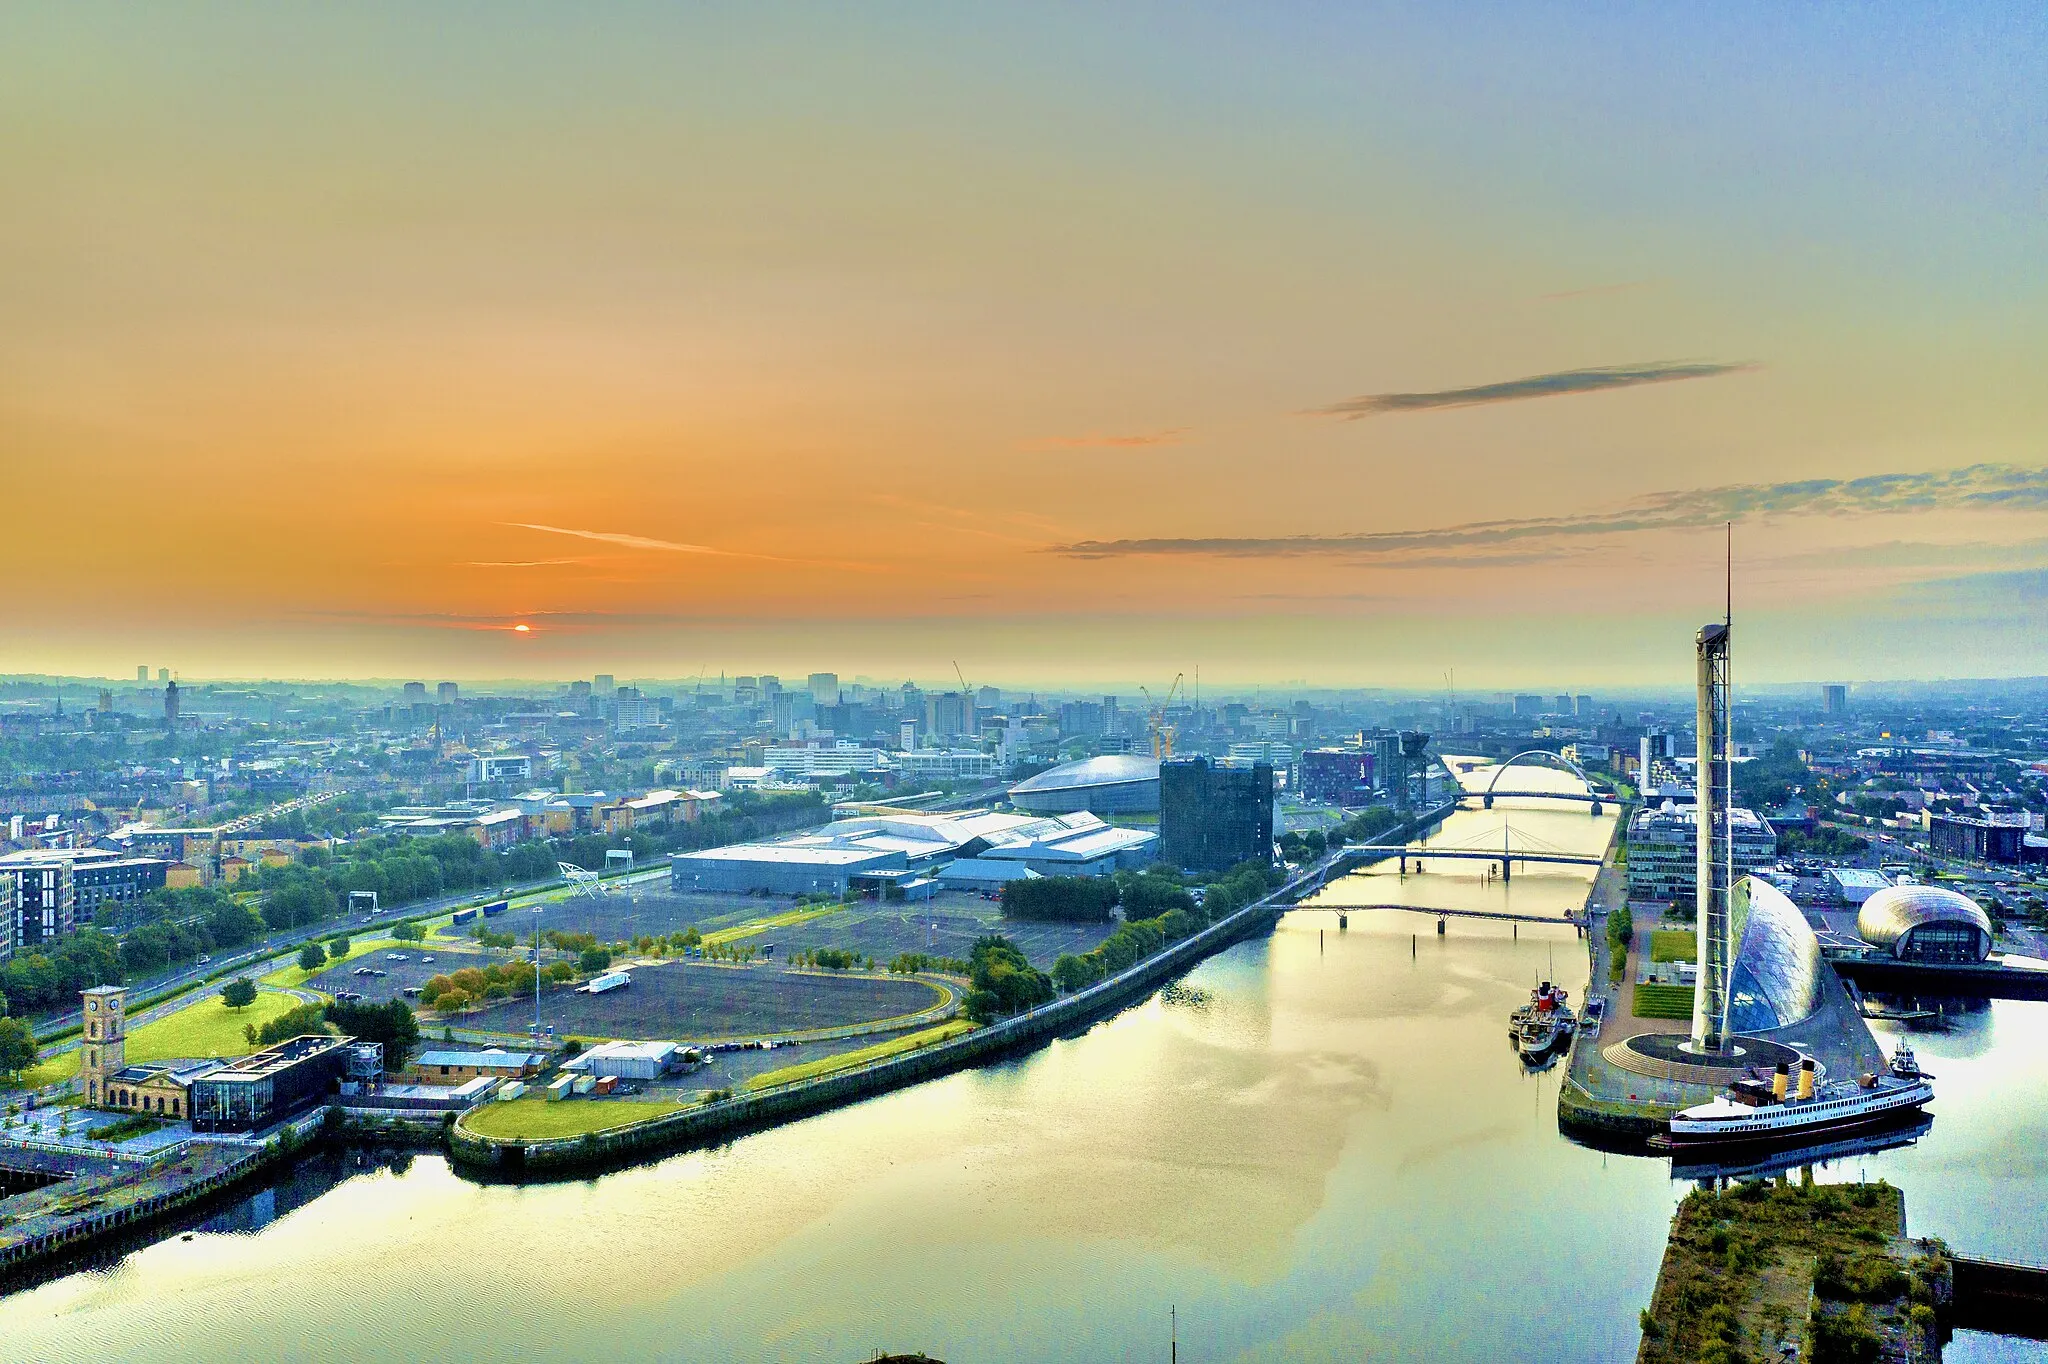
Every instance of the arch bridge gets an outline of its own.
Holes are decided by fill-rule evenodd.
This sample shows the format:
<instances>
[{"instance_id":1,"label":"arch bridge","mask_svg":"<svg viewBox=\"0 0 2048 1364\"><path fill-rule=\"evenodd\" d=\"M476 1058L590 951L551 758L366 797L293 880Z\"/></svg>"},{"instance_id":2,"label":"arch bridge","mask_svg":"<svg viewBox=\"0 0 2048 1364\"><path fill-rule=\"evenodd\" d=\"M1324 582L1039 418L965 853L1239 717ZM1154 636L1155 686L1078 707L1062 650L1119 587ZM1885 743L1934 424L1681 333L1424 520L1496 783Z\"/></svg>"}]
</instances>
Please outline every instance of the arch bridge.
<instances>
[{"instance_id":1,"label":"arch bridge","mask_svg":"<svg viewBox=\"0 0 2048 1364\"><path fill-rule=\"evenodd\" d=\"M1596 791L1589 776L1578 763L1550 750L1536 749L1517 753L1496 767L1484 788L1478 791L1460 791L1457 798L1461 804L1477 799L1488 809L1493 808L1496 798L1541 799L1587 803L1592 815L1599 816L1612 799ZM1530 766L1548 765L1576 776L1587 788L1582 792L1501 788L1501 779L1515 765Z\"/></svg>"}]
</instances>

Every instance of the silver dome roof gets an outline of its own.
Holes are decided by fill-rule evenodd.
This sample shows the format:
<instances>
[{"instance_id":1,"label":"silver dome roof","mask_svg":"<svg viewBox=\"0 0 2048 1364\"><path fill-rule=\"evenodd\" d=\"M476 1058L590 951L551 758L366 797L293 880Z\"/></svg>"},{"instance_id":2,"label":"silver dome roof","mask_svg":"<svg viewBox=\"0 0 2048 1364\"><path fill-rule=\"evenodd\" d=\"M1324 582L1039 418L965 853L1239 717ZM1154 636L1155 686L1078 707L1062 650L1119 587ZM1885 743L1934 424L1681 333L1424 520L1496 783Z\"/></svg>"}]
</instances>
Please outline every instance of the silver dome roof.
<instances>
[{"instance_id":1,"label":"silver dome roof","mask_svg":"<svg viewBox=\"0 0 2048 1364\"><path fill-rule=\"evenodd\" d=\"M1857 934L1871 944L1892 949L1908 931L1929 923L1950 923L1970 925L1982 931L1988 943L1993 932L1989 917L1973 900L1954 890L1932 885L1907 884L1887 887L1872 894L1860 908L1857 921Z\"/></svg>"},{"instance_id":2,"label":"silver dome roof","mask_svg":"<svg viewBox=\"0 0 2048 1364\"><path fill-rule=\"evenodd\" d=\"M1099 756L1067 763L1031 777L1011 788L1012 793L1030 794L1159 780L1160 760L1149 755L1117 754Z\"/></svg>"}]
</instances>

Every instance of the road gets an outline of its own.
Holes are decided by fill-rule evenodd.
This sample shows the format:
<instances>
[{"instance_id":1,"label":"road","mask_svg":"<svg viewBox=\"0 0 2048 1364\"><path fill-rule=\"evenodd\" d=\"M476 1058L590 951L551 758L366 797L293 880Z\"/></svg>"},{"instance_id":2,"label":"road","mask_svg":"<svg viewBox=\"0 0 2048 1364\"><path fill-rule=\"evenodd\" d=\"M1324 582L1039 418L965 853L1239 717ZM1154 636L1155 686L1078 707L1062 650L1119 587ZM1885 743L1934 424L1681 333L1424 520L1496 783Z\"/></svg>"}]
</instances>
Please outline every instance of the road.
<instances>
[{"instance_id":1,"label":"road","mask_svg":"<svg viewBox=\"0 0 2048 1364\"><path fill-rule=\"evenodd\" d=\"M356 918L339 917L314 925L273 932L232 954L214 956L210 962L194 962L129 982L130 994L138 996L185 990L233 968L242 968L241 973L285 965L308 940L329 938L338 932L366 932L391 926L399 921L442 913L493 898L508 898L532 903L535 899L564 896L569 890L557 877L516 884L498 893L470 891L435 897ZM80 1011L76 1008L32 1020L39 1038L80 1026ZM613 879L609 884L634 884L668 875L666 864Z\"/></svg>"}]
</instances>

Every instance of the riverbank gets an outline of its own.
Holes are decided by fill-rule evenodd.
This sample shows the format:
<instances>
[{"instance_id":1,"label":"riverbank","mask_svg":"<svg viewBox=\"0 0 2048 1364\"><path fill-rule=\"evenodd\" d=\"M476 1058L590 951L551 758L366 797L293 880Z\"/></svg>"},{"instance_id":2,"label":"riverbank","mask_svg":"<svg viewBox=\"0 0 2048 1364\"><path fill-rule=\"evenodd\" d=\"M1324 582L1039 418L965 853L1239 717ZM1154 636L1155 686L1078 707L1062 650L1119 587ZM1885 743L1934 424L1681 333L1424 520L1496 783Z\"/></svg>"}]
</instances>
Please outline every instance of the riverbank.
<instances>
[{"instance_id":1,"label":"riverbank","mask_svg":"<svg viewBox=\"0 0 2048 1364\"><path fill-rule=\"evenodd\" d=\"M1271 927L1305 890L1321 886L1336 862L1370 856L1374 847L1397 848L1456 809L1449 801L1384 834L1372 844L1352 848L1299 875L1269 895L1175 943L1117 975L1019 1015L1003 1019L956 1038L795 1083L729 1097L630 1124L568 1138L532 1140L486 1136L459 1120L449 1132L449 1154L459 1166L477 1176L512 1178L563 1176L622 1165L653 1155L686 1149L794 1120L1025 1051L1085 1027L1135 1002L1175 975L1244 938Z\"/></svg>"},{"instance_id":2,"label":"riverbank","mask_svg":"<svg viewBox=\"0 0 2048 1364\"><path fill-rule=\"evenodd\" d=\"M49 1169L54 1181L44 1187L7 1198L0 1219L0 1285L11 1284L18 1276L66 1258L87 1253L100 1243L192 1209L229 1192L303 1150L329 1120L324 1109L282 1127L263 1143L191 1140L143 1165L108 1161L72 1162L62 1171Z\"/></svg>"}]
</instances>

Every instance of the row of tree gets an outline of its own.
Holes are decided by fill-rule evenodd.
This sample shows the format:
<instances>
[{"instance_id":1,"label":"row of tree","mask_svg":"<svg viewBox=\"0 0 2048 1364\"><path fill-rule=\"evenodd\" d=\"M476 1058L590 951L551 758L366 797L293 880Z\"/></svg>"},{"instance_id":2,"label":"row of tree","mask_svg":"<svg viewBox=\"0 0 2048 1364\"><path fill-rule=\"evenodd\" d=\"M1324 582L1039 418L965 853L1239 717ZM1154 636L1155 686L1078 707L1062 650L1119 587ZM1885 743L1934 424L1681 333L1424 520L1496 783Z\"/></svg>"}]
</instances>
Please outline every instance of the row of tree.
<instances>
[{"instance_id":1,"label":"row of tree","mask_svg":"<svg viewBox=\"0 0 2048 1364\"><path fill-rule=\"evenodd\" d=\"M972 985L963 1006L968 1017L979 1024L1050 1001L1055 995L1053 980L1032 966L1025 956L1007 937L989 935L976 939L968 958Z\"/></svg>"}]
</instances>

